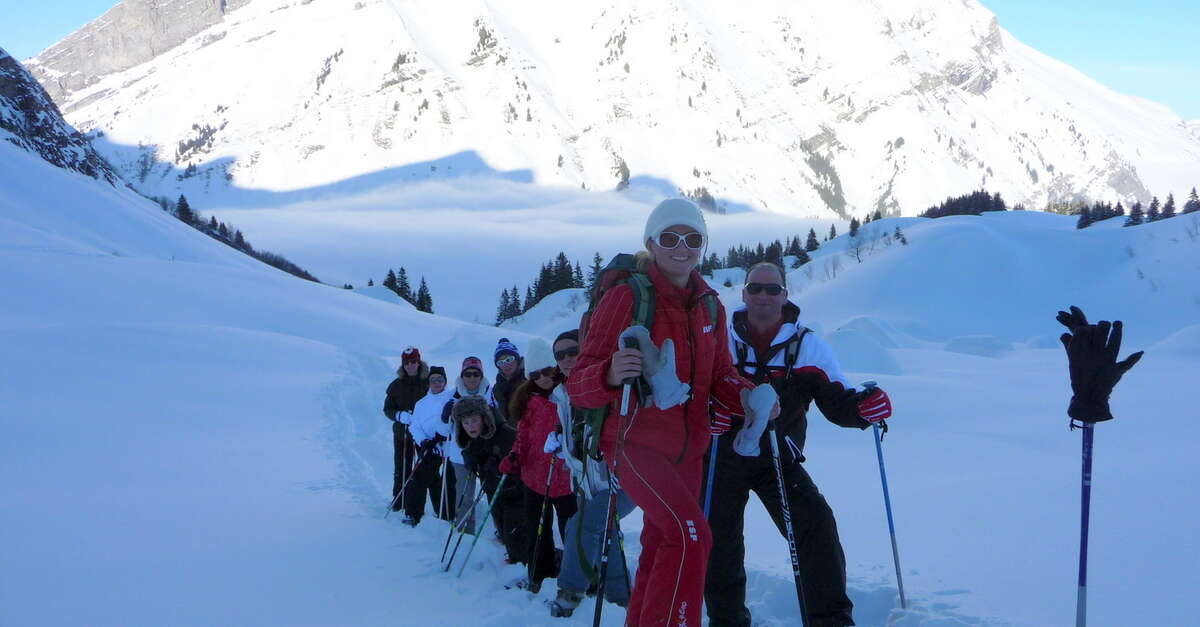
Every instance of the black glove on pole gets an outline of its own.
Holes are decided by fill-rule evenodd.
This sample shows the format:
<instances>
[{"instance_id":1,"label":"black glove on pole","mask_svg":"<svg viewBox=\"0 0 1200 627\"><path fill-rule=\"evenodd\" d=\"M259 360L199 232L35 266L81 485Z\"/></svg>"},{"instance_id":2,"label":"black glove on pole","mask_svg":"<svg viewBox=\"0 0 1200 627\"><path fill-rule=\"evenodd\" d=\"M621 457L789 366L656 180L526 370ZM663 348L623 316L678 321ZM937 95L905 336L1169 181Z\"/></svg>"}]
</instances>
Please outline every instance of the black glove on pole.
<instances>
[{"instance_id":1,"label":"black glove on pole","mask_svg":"<svg viewBox=\"0 0 1200 627\"><path fill-rule=\"evenodd\" d=\"M1088 324L1086 317L1078 307L1071 306L1068 311L1058 311L1057 320L1071 331L1060 337L1067 354L1073 395L1068 408L1072 429L1076 426L1075 421L1079 421L1083 430L1081 498L1081 525L1076 616L1076 627L1086 627L1086 601L1088 536L1090 521L1090 496L1092 480L1092 460L1095 423L1113 419L1108 403L1112 391L1123 375L1139 361L1144 352L1139 351L1118 362L1123 326L1120 321L1112 322L1102 321L1095 325Z\"/></svg>"}]
</instances>

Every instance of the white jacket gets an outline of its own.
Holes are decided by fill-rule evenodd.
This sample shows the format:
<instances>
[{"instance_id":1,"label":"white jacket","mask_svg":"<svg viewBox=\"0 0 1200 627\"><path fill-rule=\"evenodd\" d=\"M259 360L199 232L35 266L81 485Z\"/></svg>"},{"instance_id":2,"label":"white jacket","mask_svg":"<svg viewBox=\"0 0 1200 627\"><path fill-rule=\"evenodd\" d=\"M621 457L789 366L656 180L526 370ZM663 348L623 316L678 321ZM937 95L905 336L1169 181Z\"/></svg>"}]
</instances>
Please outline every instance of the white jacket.
<instances>
[{"instance_id":1,"label":"white jacket","mask_svg":"<svg viewBox=\"0 0 1200 627\"><path fill-rule=\"evenodd\" d=\"M441 420L443 410L446 404L452 397L454 392L452 388L448 387L438 394L428 393L416 403L411 414L402 414L401 421L408 425L414 442L418 447L424 442L429 440L440 434L448 437L448 431L445 424ZM436 450L437 454L442 455L442 450L440 446Z\"/></svg>"}]
</instances>

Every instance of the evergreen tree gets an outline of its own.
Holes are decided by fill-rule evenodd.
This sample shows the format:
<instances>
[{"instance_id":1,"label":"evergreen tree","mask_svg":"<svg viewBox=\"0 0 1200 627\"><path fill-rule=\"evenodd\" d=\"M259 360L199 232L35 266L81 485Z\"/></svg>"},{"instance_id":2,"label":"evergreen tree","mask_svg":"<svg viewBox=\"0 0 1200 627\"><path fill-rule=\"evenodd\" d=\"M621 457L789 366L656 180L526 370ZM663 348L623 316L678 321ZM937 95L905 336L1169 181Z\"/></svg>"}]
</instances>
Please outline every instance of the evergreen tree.
<instances>
[{"instance_id":1,"label":"evergreen tree","mask_svg":"<svg viewBox=\"0 0 1200 627\"><path fill-rule=\"evenodd\" d=\"M1173 197L1173 193L1169 193L1166 201L1163 205L1159 219L1162 220L1175 217L1176 213L1176 205Z\"/></svg>"},{"instance_id":2,"label":"evergreen tree","mask_svg":"<svg viewBox=\"0 0 1200 627\"><path fill-rule=\"evenodd\" d=\"M1114 216L1125 216L1125 209L1122 203L1118 201L1115 207L1115 211Z\"/></svg>"},{"instance_id":3,"label":"evergreen tree","mask_svg":"<svg viewBox=\"0 0 1200 627\"><path fill-rule=\"evenodd\" d=\"M1150 206L1146 213L1146 222L1154 222L1160 220L1160 204L1158 199L1155 195L1152 199Z\"/></svg>"},{"instance_id":4,"label":"evergreen tree","mask_svg":"<svg viewBox=\"0 0 1200 627\"><path fill-rule=\"evenodd\" d=\"M818 249L820 245L818 241L817 237L815 233L815 229L810 228L810 232L809 232L805 246L805 250L809 253Z\"/></svg>"},{"instance_id":5,"label":"evergreen tree","mask_svg":"<svg viewBox=\"0 0 1200 627\"><path fill-rule=\"evenodd\" d=\"M554 261L552 283L550 293L571 287L573 281L571 264L564 252L559 252Z\"/></svg>"},{"instance_id":6,"label":"evergreen tree","mask_svg":"<svg viewBox=\"0 0 1200 627\"><path fill-rule=\"evenodd\" d=\"M1182 213L1186 214L1200 211L1200 196L1197 195L1197 191L1195 187L1193 187L1189 196L1183 207Z\"/></svg>"},{"instance_id":7,"label":"evergreen tree","mask_svg":"<svg viewBox=\"0 0 1200 627\"><path fill-rule=\"evenodd\" d=\"M594 255L592 264L589 270L588 281L589 291L594 285L597 278L603 270L604 264L603 260L598 251Z\"/></svg>"},{"instance_id":8,"label":"evergreen tree","mask_svg":"<svg viewBox=\"0 0 1200 627\"><path fill-rule=\"evenodd\" d=\"M495 326L498 326L507 319L511 308L511 300L509 291L506 287L502 292L500 299L500 302L497 308Z\"/></svg>"},{"instance_id":9,"label":"evergreen tree","mask_svg":"<svg viewBox=\"0 0 1200 627\"><path fill-rule=\"evenodd\" d=\"M176 204L176 214L177 218L187 224L193 224L196 220L196 215L192 210L185 196L181 194Z\"/></svg>"},{"instance_id":10,"label":"evergreen tree","mask_svg":"<svg viewBox=\"0 0 1200 627\"><path fill-rule=\"evenodd\" d=\"M524 304L520 311L524 312L529 311L534 305L535 307L537 301L534 289L532 286L527 286Z\"/></svg>"},{"instance_id":11,"label":"evergreen tree","mask_svg":"<svg viewBox=\"0 0 1200 627\"><path fill-rule=\"evenodd\" d=\"M393 270L389 269L389 270L382 284L385 287L398 294L397 278Z\"/></svg>"},{"instance_id":12,"label":"evergreen tree","mask_svg":"<svg viewBox=\"0 0 1200 627\"><path fill-rule=\"evenodd\" d=\"M783 263L783 248L782 243L777 240L771 244L766 248L763 260L768 261L782 267Z\"/></svg>"},{"instance_id":13,"label":"evergreen tree","mask_svg":"<svg viewBox=\"0 0 1200 627\"><path fill-rule=\"evenodd\" d=\"M860 228L860 224L857 218L852 218L849 225L849 237L856 237Z\"/></svg>"},{"instance_id":14,"label":"evergreen tree","mask_svg":"<svg viewBox=\"0 0 1200 627\"><path fill-rule=\"evenodd\" d=\"M237 249L245 251L249 250L249 247L243 236L242 232L240 230L236 230L233 237L234 245Z\"/></svg>"},{"instance_id":15,"label":"evergreen tree","mask_svg":"<svg viewBox=\"0 0 1200 627\"><path fill-rule=\"evenodd\" d=\"M1131 208L1129 215L1123 225L1127 227L1143 224L1144 220L1144 216L1141 203L1137 201L1135 201Z\"/></svg>"},{"instance_id":16,"label":"evergreen tree","mask_svg":"<svg viewBox=\"0 0 1200 627\"><path fill-rule=\"evenodd\" d=\"M227 225L222 222L218 224L218 233L221 237L225 239L229 239L229 231Z\"/></svg>"},{"instance_id":17,"label":"evergreen tree","mask_svg":"<svg viewBox=\"0 0 1200 627\"><path fill-rule=\"evenodd\" d=\"M397 273L394 291L403 299L415 305L415 296L412 290L410 282L405 268L401 267Z\"/></svg>"},{"instance_id":18,"label":"evergreen tree","mask_svg":"<svg viewBox=\"0 0 1200 627\"><path fill-rule=\"evenodd\" d=\"M1006 206L999 192L996 192L992 197L990 208L984 210L997 211L1006 211Z\"/></svg>"},{"instance_id":19,"label":"evergreen tree","mask_svg":"<svg viewBox=\"0 0 1200 627\"><path fill-rule=\"evenodd\" d=\"M874 215L874 216L871 221L876 221L882 219L883 216L881 210L877 210ZM997 196L998 198L998 193Z\"/></svg>"},{"instance_id":20,"label":"evergreen tree","mask_svg":"<svg viewBox=\"0 0 1200 627\"><path fill-rule=\"evenodd\" d=\"M571 288L581 288L585 287L582 271L578 261L575 261Z\"/></svg>"},{"instance_id":21,"label":"evergreen tree","mask_svg":"<svg viewBox=\"0 0 1200 627\"><path fill-rule=\"evenodd\" d=\"M218 223L215 216L211 216L208 224L208 228L210 233L216 233L218 229Z\"/></svg>"},{"instance_id":22,"label":"evergreen tree","mask_svg":"<svg viewBox=\"0 0 1200 627\"><path fill-rule=\"evenodd\" d=\"M798 235L796 235L789 239L789 243L785 255L794 256L798 257L803 250L800 244L800 239Z\"/></svg>"},{"instance_id":23,"label":"evergreen tree","mask_svg":"<svg viewBox=\"0 0 1200 627\"><path fill-rule=\"evenodd\" d=\"M368 281L367 286L370 287L374 286L373 279L369 278Z\"/></svg>"},{"instance_id":24,"label":"evergreen tree","mask_svg":"<svg viewBox=\"0 0 1200 627\"><path fill-rule=\"evenodd\" d=\"M902 232L899 226L897 225L894 233L894 237L903 245L907 245L908 241Z\"/></svg>"},{"instance_id":25,"label":"evergreen tree","mask_svg":"<svg viewBox=\"0 0 1200 627\"><path fill-rule=\"evenodd\" d=\"M837 237L836 229L836 226L831 224L830 231L827 240L831 240Z\"/></svg>"},{"instance_id":26,"label":"evergreen tree","mask_svg":"<svg viewBox=\"0 0 1200 627\"><path fill-rule=\"evenodd\" d=\"M1083 229L1090 225L1092 221L1091 211L1085 206L1080 211L1076 226L1077 229Z\"/></svg>"},{"instance_id":27,"label":"evergreen tree","mask_svg":"<svg viewBox=\"0 0 1200 627\"><path fill-rule=\"evenodd\" d=\"M416 301L415 305L418 311L429 313L433 313L433 302L429 288L424 277L422 277L420 283L416 296Z\"/></svg>"},{"instance_id":28,"label":"evergreen tree","mask_svg":"<svg viewBox=\"0 0 1200 627\"><path fill-rule=\"evenodd\" d=\"M796 258L793 262L791 267L794 269L798 268L805 264L810 262L812 260L805 250L800 250L799 254L795 255Z\"/></svg>"}]
</instances>

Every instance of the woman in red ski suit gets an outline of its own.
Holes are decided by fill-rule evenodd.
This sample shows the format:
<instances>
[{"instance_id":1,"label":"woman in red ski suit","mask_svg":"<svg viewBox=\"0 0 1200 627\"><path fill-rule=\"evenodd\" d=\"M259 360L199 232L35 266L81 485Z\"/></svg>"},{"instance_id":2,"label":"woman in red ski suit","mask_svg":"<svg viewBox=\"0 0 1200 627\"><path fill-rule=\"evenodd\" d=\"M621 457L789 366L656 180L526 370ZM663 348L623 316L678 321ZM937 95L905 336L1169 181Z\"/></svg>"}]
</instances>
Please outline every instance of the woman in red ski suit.
<instances>
[{"instance_id":1,"label":"woman in red ski suit","mask_svg":"<svg viewBox=\"0 0 1200 627\"><path fill-rule=\"evenodd\" d=\"M500 466L501 473L519 474L524 487L524 499L526 522L526 554L530 564L528 580L516 585L537 593L544 578L557 576L554 536L551 524L556 516L560 537L566 537L565 523L576 513L577 507L572 488L570 471L563 460L545 450L548 436L560 429L559 414L556 406L549 396L554 387L562 382L563 376L554 363L550 347L542 339L533 339L525 357L528 379L519 386L510 401L509 419L516 422L517 436L509 456ZM538 541L539 515L541 515L542 538Z\"/></svg>"},{"instance_id":2,"label":"woman in red ski suit","mask_svg":"<svg viewBox=\"0 0 1200 627\"><path fill-rule=\"evenodd\" d=\"M702 461L710 442L710 396L727 408L741 410L740 391L754 386L736 372L729 352L725 313L718 300L716 322L701 297L715 293L694 269L699 262L707 235L702 215L692 202L669 198L651 212L644 233L649 256L639 252L639 271L644 270L652 282L655 304L650 337L659 348L668 337L675 342L675 375L691 387L690 397L681 404L661 411L652 404L633 411L625 424L620 416L621 380L641 373L641 352L633 349L618 350L618 335L632 323L633 291L624 283L608 290L595 310L580 355L566 385L574 405L591 408L612 407L601 434L601 450L618 477L621 486L644 512L644 526L641 536L642 551L625 624L633 626L701 625L705 572L712 541L700 504Z\"/></svg>"}]
</instances>

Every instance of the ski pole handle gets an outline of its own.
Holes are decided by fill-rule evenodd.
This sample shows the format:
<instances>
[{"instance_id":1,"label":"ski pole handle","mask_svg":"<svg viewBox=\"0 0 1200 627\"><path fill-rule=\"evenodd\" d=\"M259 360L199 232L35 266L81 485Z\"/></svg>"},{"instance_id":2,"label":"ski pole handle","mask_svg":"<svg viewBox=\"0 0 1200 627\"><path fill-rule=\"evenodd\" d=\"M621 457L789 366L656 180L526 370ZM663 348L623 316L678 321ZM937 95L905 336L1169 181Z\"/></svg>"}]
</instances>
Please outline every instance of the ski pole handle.
<instances>
[{"instance_id":1,"label":"ski pole handle","mask_svg":"<svg viewBox=\"0 0 1200 627\"><path fill-rule=\"evenodd\" d=\"M632 386L636 383L637 377L628 377L623 383L620 415L624 416L628 415L629 404ZM640 349L636 339L631 337L626 337L623 342L623 347L627 349Z\"/></svg>"}]
</instances>

